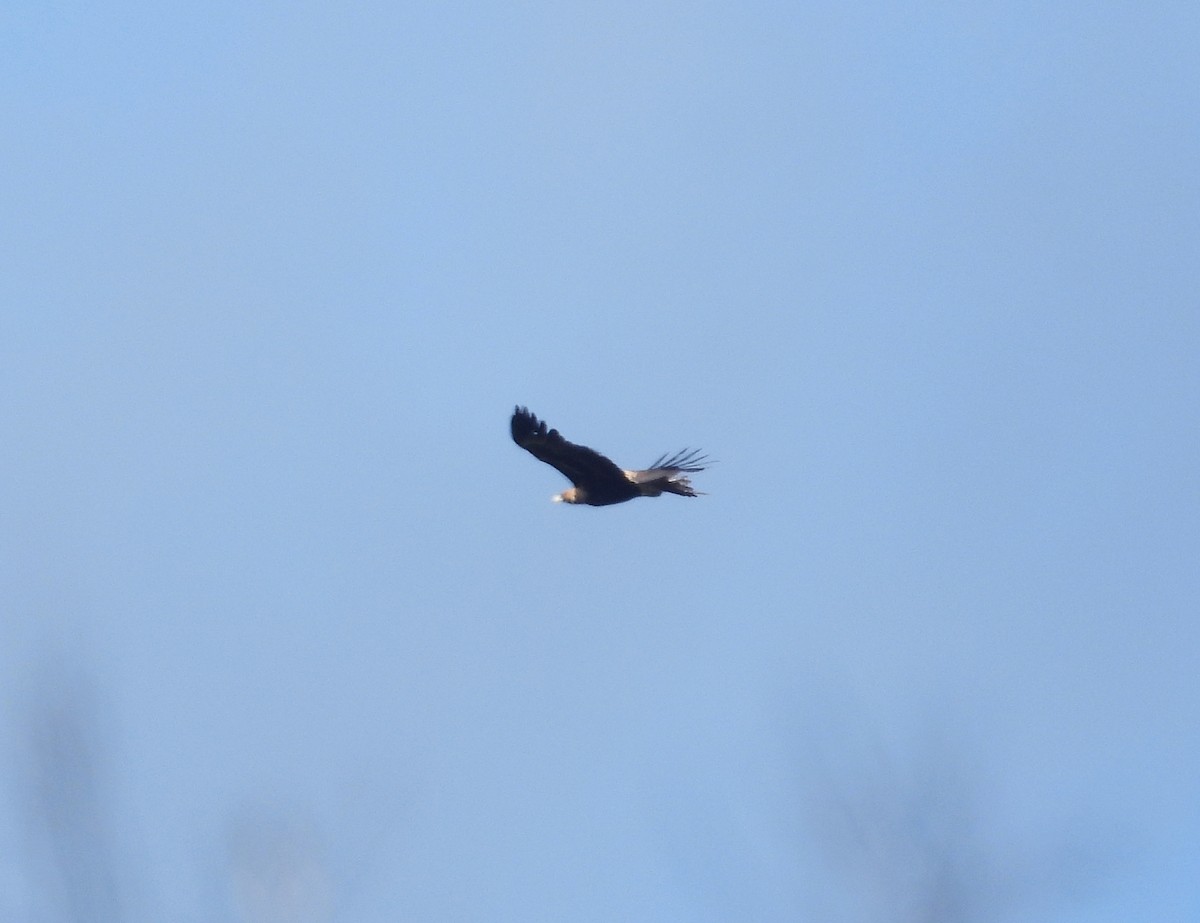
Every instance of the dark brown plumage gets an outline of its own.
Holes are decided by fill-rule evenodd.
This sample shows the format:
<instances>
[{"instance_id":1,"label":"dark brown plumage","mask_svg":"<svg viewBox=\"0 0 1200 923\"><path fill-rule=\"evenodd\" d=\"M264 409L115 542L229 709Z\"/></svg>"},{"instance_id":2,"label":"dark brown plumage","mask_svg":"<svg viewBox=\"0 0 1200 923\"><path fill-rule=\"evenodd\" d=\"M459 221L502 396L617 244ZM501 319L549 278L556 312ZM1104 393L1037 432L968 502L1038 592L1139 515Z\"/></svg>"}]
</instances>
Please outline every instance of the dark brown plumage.
<instances>
[{"instance_id":1,"label":"dark brown plumage","mask_svg":"<svg viewBox=\"0 0 1200 923\"><path fill-rule=\"evenodd\" d=\"M573 487L554 497L555 501L596 506L605 506L644 496L658 496L665 492L687 497L699 496L685 475L704 470L707 459L696 450L684 450L671 456L663 455L645 470L623 470L608 458L592 449L571 443L525 408L517 406L510 421L513 441L535 457L557 469L573 483Z\"/></svg>"}]
</instances>

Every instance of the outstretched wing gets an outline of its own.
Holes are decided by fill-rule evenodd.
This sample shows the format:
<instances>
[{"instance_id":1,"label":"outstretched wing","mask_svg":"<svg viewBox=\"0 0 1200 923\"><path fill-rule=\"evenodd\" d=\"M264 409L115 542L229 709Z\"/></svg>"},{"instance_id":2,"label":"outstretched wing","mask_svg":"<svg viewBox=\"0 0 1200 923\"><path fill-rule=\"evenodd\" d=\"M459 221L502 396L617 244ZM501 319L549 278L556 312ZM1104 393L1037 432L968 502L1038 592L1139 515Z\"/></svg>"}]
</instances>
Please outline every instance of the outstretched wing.
<instances>
[{"instance_id":1,"label":"outstretched wing","mask_svg":"<svg viewBox=\"0 0 1200 923\"><path fill-rule=\"evenodd\" d=\"M635 483L641 484L683 473L693 473L703 471L709 463L708 458L698 450L686 449L672 454L664 454L646 469L627 472L628 477Z\"/></svg>"},{"instance_id":2,"label":"outstretched wing","mask_svg":"<svg viewBox=\"0 0 1200 923\"><path fill-rule=\"evenodd\" d=\"M511 431L514 442L538 459L552 466L568 478L576 486L591 492L611 485L628 487L629 482L624 473L614 462L592 449L571 443L525 408L517 406L511 419Z\"/></svg>"}]
</instances>

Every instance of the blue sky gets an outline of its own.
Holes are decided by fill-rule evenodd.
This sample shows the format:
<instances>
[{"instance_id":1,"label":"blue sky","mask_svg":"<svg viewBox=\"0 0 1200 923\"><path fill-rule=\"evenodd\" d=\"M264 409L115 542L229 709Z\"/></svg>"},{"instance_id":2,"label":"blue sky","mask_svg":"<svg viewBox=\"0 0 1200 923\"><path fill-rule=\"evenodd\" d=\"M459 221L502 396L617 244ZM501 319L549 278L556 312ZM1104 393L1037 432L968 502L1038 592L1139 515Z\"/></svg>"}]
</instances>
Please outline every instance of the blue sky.
<instances>
[{"instance_id":1,"label":"blue sky","mask_svg":"<svg viewBox=\"0 0 1200 923\"><path fill-rule=\"evenodd\" d=\"M322 4L8 4L0 15L3 207L0 229L0 705L0 917L68 921L71 895L107 893L111 920L1194 920L1200 911L1200 626L1200 302L1200 15L1191 4L740 4ZM507 417L518 402L629 467L690 444L720 460L695 481L709 496L576 510L548 502L566 483L508 441ZM46 739L89 742L75 762L47 759ZM69 789L80 802L64 835L48 819Z\"/></svg>"}]
</instances>

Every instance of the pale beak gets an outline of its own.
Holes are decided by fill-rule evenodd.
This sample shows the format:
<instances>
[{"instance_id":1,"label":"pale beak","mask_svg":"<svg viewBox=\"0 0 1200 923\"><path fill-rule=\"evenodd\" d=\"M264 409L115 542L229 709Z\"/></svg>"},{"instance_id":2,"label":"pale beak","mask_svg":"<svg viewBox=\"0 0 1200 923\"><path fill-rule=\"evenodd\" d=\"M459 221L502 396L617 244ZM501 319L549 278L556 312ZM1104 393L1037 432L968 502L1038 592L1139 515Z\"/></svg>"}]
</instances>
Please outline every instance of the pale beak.
<instances>
[{"instance_id":1,"label":"pale beak","mask_svg":"<svg viewBox=\"0 0 1200 923\"><path fill-rule=\"evenodd\" d=\"M552 496L552 502L562 502L563 498L561 494Z\"/></svg>"}]
</instances>

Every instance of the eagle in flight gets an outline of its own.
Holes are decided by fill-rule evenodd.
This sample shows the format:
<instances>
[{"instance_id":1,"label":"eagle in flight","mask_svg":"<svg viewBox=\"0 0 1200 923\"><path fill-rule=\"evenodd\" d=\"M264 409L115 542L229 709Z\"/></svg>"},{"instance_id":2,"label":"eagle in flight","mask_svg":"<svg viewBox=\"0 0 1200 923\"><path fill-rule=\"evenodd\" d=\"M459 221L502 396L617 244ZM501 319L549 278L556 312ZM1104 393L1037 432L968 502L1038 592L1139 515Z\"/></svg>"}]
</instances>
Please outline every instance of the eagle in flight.
<instances>
[{"instance_id":1,"label":"eagle in flight","mask_svg":"<svg viewBox=\"0 0 1200 923\"><path fill-rule=\"evenodd\" d=\"M707 459L695 450L686 449L669 456L663 455L645 470L623 470L608 458L592 449L571 443L525 408L517 406L511 419L511 432L514 442L538 459L554 467L575 485L552 498L556 502L604 506L624 502L637 497L656 497L665 492L687 497L699 496L685 475L705 470Z\"/></svg>"}]
</instances>

